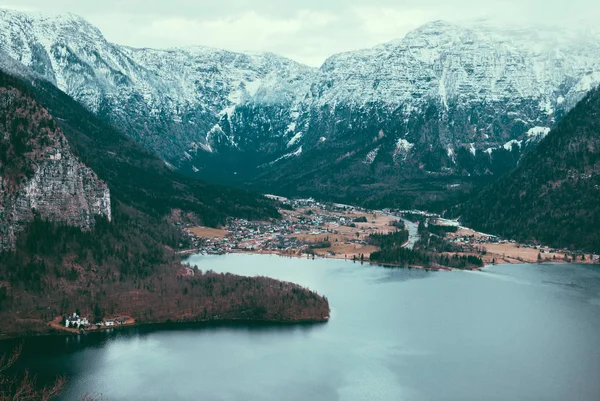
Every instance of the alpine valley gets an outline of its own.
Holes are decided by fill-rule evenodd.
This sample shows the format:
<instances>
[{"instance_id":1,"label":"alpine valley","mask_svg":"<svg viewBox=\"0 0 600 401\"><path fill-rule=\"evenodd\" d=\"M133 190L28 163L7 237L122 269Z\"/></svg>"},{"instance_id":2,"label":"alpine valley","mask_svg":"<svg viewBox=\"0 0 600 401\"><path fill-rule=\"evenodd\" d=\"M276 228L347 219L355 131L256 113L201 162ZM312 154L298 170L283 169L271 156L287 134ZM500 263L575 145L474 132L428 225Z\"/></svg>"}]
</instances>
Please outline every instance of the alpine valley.
<instances>
[{"instance_id":1,"label":"alpine valley","mask_svg":"<svg viewBox=\"0 0 600 401\"><path fill-rule=\"evenodd\" d=\"M331 200L374 206L421 207L436 211L461 198L475 186L492 181L515 167L524 153L533 148L587 92L600 82L600 34L596 31L509 28L483 23L460 26L438 21L427 24L407 34L404 38L369 49L330 56L320 68L313 68L273 54L238 53L202 47L159 50L131 48L108 42L98 29L75 15L53 17L5 10L0 12L0 49L81 103L85 108L123 132L181 172L207 180L287 195L309 195Z\"/></svg>"},{"instance_id":2,"label":"alpine valley","mask_svg":"<svg viewBox=\"0 0 600 401\"><path fill-rule=\"evenodd\" d=\"M250 278L205 272L182 265L178 249L189 245L189 239L177 226L183 223L210 225L224 224L227 218L267 219L279 217L275 202L253 193L209 184L174 172L161 159L95 116L70 97L26 67L0 52L0 337L65 332L59 317L77 310L90 317L126 316L137 323L162 323L169 321L237 320L291 322L328 320L329 308L326 299L297 285L266 278ZM20 393L19 389L28 388L26 399L49 399L30 393L35 391L28 378L12 381L2 375L0 398ZM1 370L15 362L3 359Z\"/></svg>"}]
</instances>

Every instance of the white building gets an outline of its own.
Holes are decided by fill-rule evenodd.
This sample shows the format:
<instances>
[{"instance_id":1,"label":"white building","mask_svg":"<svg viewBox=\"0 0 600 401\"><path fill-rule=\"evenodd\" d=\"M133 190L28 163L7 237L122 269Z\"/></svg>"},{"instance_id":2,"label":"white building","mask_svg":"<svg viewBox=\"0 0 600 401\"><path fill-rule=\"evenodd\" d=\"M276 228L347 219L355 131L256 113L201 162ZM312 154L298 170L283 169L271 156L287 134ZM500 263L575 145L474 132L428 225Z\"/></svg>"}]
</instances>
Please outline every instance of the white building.
<instances>
[{"instance_id":1,"label":"white building","mask_svg":"<svg viewBox=\"0 0 600 401\"><path fill-rule=\"evenodd\" d=\"M65 320L65 327L72 327L77 326L78 329L81 325L85 326L89 326L89 322L87 318L81 318L75 313L73 313L73 315Z\"/></svg>"}]
</instances>

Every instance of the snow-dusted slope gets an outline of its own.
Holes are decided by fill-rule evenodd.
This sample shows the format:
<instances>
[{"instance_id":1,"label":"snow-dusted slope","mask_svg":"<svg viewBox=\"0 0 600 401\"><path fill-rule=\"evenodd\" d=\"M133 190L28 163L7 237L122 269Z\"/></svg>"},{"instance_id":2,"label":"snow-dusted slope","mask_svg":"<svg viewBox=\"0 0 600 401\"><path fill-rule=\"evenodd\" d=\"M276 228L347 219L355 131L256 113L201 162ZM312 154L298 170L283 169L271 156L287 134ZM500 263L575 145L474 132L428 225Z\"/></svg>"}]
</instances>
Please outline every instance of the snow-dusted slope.
<instances>
[{"instance_id":1,"label":"snow-dusted slope","mask_svg":"<svg viewBox=\"0 0 600 401\"><path fill-rule=\"evenodd\" d=\"M274 54L245 54L207 48L193 48L164 50L134 49L107 42L99 30L75 15L49 16L0 9L0 48L53 83L97 114L105 116L143 143L168 158L177 157L194 142L205 144L207 134L224 114L232 113L237 105L253 102L261 104L282 104L289 108L298 101L297 96L306 93L315 70Z\"/></svg>"},{"instance_id":2,"label":"snow-dusted slope","mask_svg":"<svg viewBox=\"0 0 600 401\"><path fill-rule=\"evenodd\" d=\"M0 10L0 49L39 73L100 116L112 122L147 147L154 150L171 163L210 179L243 172L248 179L260 175L265 182L276 183L280 180L301 180L313 167L330 175L337 167L358 175L379 169L378 177L403 177L416 174L495 174L507 170L519 157L506 157L505 143L533 144L544 136L530 132L547 132L588 90L600 83L600 37L597 33L543 29L496 28L485 24L459 26L438 21L422 26L401 39L364 50L333 55L317 70L272 54L248 54L200 47L168 50L136 49L109 43L96 28L74 15L52 17ZM321 178L315 170L312 178L320 184Z\"/></svg>"},{"instance_id":3,"label":"snow-dusted slope","mask_svg":"<svg viewBox=\"0 0 600 401\"><path fill-rule=\"evenodd\" d=\"M449 121L441 130L443 144L457 146L474 142L479 150L488 143L502 142L526 133L528 129L537 126L550 126L600 81L600 35L587 32L570 32L555 30L500 29L485 25L462 27L437 21L425 25L409 34L403 39L365 50L334 55L325 62L321 69L320 79L312 88L311 108L348 108L368 111L370 115L398 113L411 118L416 113L422 116L423 110L432 104L437 105L439 117ZM524 124L513 132L505 132L496 124L503 118ZM459 132L451 127L458 125L461 132L467 127L471 137L461 141ZM482 114L478 121L472 121L473 114ZM467 113L461 119L460 112Z\"/></svg>"},{"instance_id":4,"label":"snow-dusted slope","mask_svg":"<svg viewBox=\"0 0 600 401\"><path fill-rule=\"evenodd\" d=\"M360 105L376 102L391 104L405 103L408 109L429 98L436 98L445 107L455 104L483 101L491 102L509 99L532 98L539 99L539 109L550 114L566 100L572 103L600 81L600 36L556 30L497 29L485 24L463 28L437 20L409 33L404 39L361 51L338 54L327 60L321 69L324 73L319 103L339 103L350 102Z\"/></svg>"}]
</instances>

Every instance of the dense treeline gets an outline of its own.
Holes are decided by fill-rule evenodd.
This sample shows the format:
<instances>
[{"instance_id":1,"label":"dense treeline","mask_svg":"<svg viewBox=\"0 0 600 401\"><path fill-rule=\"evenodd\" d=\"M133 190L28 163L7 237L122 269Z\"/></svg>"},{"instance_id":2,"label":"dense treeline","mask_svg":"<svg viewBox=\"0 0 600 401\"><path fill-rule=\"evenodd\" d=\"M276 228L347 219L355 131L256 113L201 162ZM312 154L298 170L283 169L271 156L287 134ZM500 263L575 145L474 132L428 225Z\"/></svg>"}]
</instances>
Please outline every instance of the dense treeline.
<instances>
[{"instance_id":1,"label":"dense treeline","mask_svg":"<svg viewBox=\"0 0 600 401\"><path fill-rule=\"evenodd\" d=\"M402 266L420 266L428 268L440 266L463 269L483 266L483 262L479 257L471 255L459 255L462 249L446 241L441 237L435 234L431 234L422 222L419 227L420 240L415 245L412 249L403 247L409 237L408 231L400 231L388 234L377 234L369 236L368 243L379 247L380 251L371 253L370 258L372 262Z\"/></svg>"},{"instance_id":2,"label":"dense treeline","mask_svg":"<svg viewBox=\"0 0 600 401\"><path fill-rule=\"evenodd\" d=\"M429 225L428 227L428 231L432 234L438 235L439 236L443 236L447 234L448 233L455 233L459 230L457 226L447 226L433 225Z\"/></svg>"},{"instance_id":3,"label":"dense treeline","mask_svg":"<svg viewBox=\"0 0 600 401\"><path fill-rule=\"evenodd\" d=\"M329 307L326 299L298 286L265 278L251 278L202 272L181 266L172 248L186 244L181 232L163 220L155 220L140 212L122 204L115 206L114 220L111 224L99 217L94 230L85 232L73 227L63 226L36 218L19 238L15 251L0 254L0 333L40 332L48 329L45 323L57 316L67 314L79 309L84 315L93 316L98 309L111 316L130 315L140 322L199 321L218 319L272 320L284 321L319 320L328 316Z\"/></svg>"},{"instance_id":4,"label":"dense treeline","mask_svg":"<svg viewBox=\"0 0 600 401\"><path fill-rule=\"evenodd\" d=\"M600 146L600 89L594 89L574 108L563 118L556 128L540 143L536 149L525 156L517 169L477 194L469 201L451 210L452 216L460 216L463 223L479 230L522 241L535 241L559 248L567 247L592 252L600 252Z\"/></svg>"},{"instance_id":5,"label":"dense treeline","mask_svg":"<svg viewBox=\"0 0 600 401\"><path fill-rule=\"evenodd\" d=\"M407 242L409 238L409 233L405 230L401 230L388 234L373 234L368 237L368 243L375 246L388 249L401 246Z\"/></svg>"}]
</instances>

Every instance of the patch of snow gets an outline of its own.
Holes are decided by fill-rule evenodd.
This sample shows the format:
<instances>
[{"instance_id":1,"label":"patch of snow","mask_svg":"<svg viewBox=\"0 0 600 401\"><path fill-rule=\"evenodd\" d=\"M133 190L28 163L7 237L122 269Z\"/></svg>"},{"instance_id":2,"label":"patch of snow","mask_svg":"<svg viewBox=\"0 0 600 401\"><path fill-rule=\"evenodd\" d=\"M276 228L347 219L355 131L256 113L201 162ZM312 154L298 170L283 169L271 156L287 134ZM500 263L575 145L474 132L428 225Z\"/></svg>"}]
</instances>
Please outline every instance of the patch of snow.
<instances>
[{"instance_id":1,"label":"patch of snow","mask_svg":"<svg viewBox=\"0 0 600 401\"><path fill-rule=\"evenodd\" d=\"M250 82L245 83L246 90L250 97L253 97L258 91L262 84L262 80L258 79L257 80Z\"/></svg>"},{"instance_id":2,"label":"patch of snow","mask_svg":"<svg viewBox=\"0 0 600 401\"><path fill-rule=\"evenodd\" d=\"M201 143L197 145L205 151L211 153L213 153L213 150L210 144L205 144Z\"/></svg>"},{"instance_id":3,"label":"patch of snow","mask_svg":"<svg viewBox=\"0 0 600 401\"><path fill-rule=\"evenodd\" d=\"M373 163L377 156L380 150L381 146L378 146L378 147L369 152L363 162L365 164L370 165Z\"/></svg>"},{"instance_id":4,"label":"patch of snow","mask_svg":"<svg viewBox=\"0 0 600 401\"><path fill-rule=\"evenodd\" d=\"M233 114L236 108L236 106L234 105L232 105L225 108L220 112L218 114L219 117L222 117L226 115L230 118Z\"/></svg>"},{"instance_id":5,"label":"patch of snow","mask_svg":"<svg viewBox=\"0 0 600 401\"><path fill-rule=\"evenodd\" d=\"M517 146L522 147L522 141L514 140L512 140L503 145L504 149L511 151L513 147L514 144L519 145Z\"/></svg>"},{"instance_id":6,"label":"patch of snow","mask_svg":"<svg viewBox=\"0 0 600 401\"><path fill-rule=\"evenodd\" d=\"M408 152L414 148L414 144L409 142L405 139L399 139L396 144L396 150Z\"/></svg>"},{"instance_id":7,"label":"patch of snow","mask_svg":"<svg viewBox=\"0 0 600 401\"><path fill-rule=\"evenodd\" d=\"M299 156L302 152L302 147L301 145L298 149L293 152L286 154L273 161L267 164L272 165L273 165L280 161L293 157L295 157Z\"/></svg>"},{"instance_id":8,"label":"patch of snow","mask_svg":"<svg viewBox=\"0 0 600 401\"><path fill-rule=\"evenodd\" d=\"M551 115L555 112L554 111L551 104L548 100L543 100L545 101L541 101L539 106L541 111L545 113L547 115Z\"/></svg>"},{"instance_id":9,"label":"patch of snow","mask_svg":"<svg viewBox=\"0 0 600 401\"><path fill-rule=\"evenodd\" d=\"M287 146L288 148L293 146L294 145L303 137L303 133L302 132L298 132L293 136L287 144Z\"/></svg>"},{"instance_id":10,"label":"patch of snow","mask_svg":"<svg viewBox=\"0 0 600 401\"><path fill-rule=\"evenodd\" d=\"M288 126L286 130L286 133L293 132L295 131L296 127L296 122L291 122Z\"/></svg>"},{"instance_id":11,"label":"patch of snow","mask_svg":"<svg viewBox=\"0 0 600 401\"><path fill-rule=\"evenodd\" d=\"M402 156L402 160L405 161L407 158L409 154L414 147L414 144L406 140L406 139L401 138L397 140L395 150L393 154L393 157L395 161L397 160L399 156Z\"/></svg>"},{"instance_id":12,"label":"patch of snow","mask_svg":"<svg viewBox=\"0 0 600 401\"><path fill-rule=\"evenodd\" d=\"M447 149L447 153L448 157L452 160L452 162L456 164L455 157L455 152L453 148L452 147L448 147Z\"/></svg>"},{"instance_id":13,"label":"patch of snow","mask_svg":"<svg viewBox=\"0 0 600 401\"><path fill-rule=\"evenodd\" d=\"M325 137L320 137L319 142L323 143L324 142L327 140Z\"/></svg>"},{"instance_id":14,"label":"patch of snow","mask_svg":"<svg viewBox=\"0 0 600 401\"><path fill-rule=\"evenodd\" d=\"M526 144L527 143L534 142L538 142L547 136L551 130L549 127L543 127L537 126L528 130L526 134L527 138Z\"/></svg>"},{"instance_id":15,"label":"patch of snow","mask_svg":"<svg viewBox=\"0 0 600 401\"><path fill-rule=\"evenodd\" d=\"M474 156L476 155L476 149L473 142L472 144L471 142L469 149L470 153Z\"/></svg>"}]
</instances>

